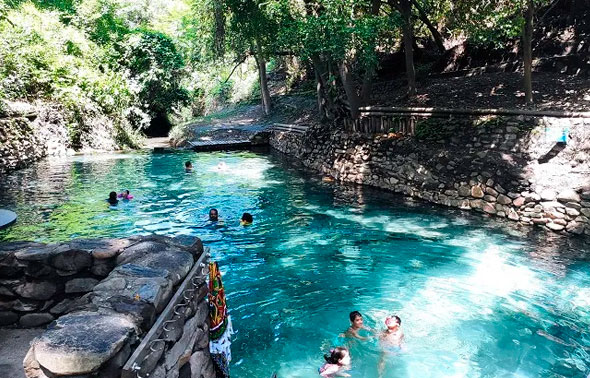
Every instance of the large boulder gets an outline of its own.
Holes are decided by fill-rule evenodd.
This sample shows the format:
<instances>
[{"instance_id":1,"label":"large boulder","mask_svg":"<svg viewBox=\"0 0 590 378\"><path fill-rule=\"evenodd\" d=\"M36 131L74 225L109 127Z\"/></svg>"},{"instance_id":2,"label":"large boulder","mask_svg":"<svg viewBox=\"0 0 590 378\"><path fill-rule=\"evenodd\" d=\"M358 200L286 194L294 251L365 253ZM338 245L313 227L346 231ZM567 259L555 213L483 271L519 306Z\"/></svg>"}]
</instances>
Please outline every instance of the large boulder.
<instances>
[{"instance_id":1,"label":"large boulder","mask_svg":"<svg viewBox=\"0 0 590 378\"><path fill-rule=\"evenodd\" d=\"M132 322L123 315L113 314L108 315L88 312L80 312L63 316L56 321L54 326L49 329L32 343L32 347L35 358L40 365L51 373L58 375L78 375L90 373L95 371L117 354L122 347L133 340L135 336L135 328Z\"/></svg>"},{"instance_id":2,"label":"large boulder","mask_svg":"<svg viewBox=\"0 0 590 378\"><path fill-rule=\"evenodd\" d=\"M167 250L160 253L150 254L143 255L131 260L133 264L149 268L166 270L170 273L169 278L172 279L174 285L178 284L188 273L192 267L194 262L192 254L181 250Z\"/></svg>"},{"instance_id":3,"label":"large boulder","mask_svg":"<svg viewBox=\"0 0 590 378\"><path fill-rule=\"evenodd\" d=\"M133 260L145 255L152 254L158 254L168 249L168 245L163 242L148 240L144 241L141 241L125 249L117 258L117 265L127 264Z\"/></svg>"},{"instance_id":4,"label":"large boulder","mask_svg":"<svg viewBox=\"0 0 590 378\"><path fill-rule=\"evenodd\" d=\"M80 272L89 268L92 266L92 255L86 250L66 245L58 247L51 261L53 267L64 272L70 272L75 273Z\"/></svg>"},{"instance_id":5,"label":"large boulder","mask_svg":"<svg viewBox=\"0 0 590 378\"><path fill-rule=\"evenodd\" d=\"M172 282L169 278L170 274L167 270L151 268L133 264L124 264L114 269L112 273L95 287L93 293L97 296L92 302L100 306L106 299L115 296L120 296L125 297L131 300L142 301L151 304L155 307L157 312L162 311L169 299L172 293Z\"/></svg>"}]
</instances>

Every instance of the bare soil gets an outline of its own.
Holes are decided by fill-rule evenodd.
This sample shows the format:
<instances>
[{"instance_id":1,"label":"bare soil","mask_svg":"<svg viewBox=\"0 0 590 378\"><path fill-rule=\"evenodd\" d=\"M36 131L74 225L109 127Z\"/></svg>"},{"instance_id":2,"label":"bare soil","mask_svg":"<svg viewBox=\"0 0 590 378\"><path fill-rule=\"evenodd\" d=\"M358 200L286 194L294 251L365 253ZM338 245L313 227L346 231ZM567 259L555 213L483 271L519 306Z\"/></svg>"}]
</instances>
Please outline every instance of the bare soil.
<instances>
[{"instance_id":1,"label":"bare soil","mask_svg":"<svg viewBox=\"0 0 590 378\"><path fill-rule=\"evenodd\" d=\"M427 77L417 82L417 97L410 101L406 94L406 84L404 79L381 83L375 85L371 100L371 105L394 106L413 106L459 108L503 108L512 109L525 107L522 74L517 72L491 73L476 76L460 77ZM590 111L590 80L574 76L554 73L533 73L533 95L536 108L540 110L557 110Z\"/></svg>"}]
</instances>

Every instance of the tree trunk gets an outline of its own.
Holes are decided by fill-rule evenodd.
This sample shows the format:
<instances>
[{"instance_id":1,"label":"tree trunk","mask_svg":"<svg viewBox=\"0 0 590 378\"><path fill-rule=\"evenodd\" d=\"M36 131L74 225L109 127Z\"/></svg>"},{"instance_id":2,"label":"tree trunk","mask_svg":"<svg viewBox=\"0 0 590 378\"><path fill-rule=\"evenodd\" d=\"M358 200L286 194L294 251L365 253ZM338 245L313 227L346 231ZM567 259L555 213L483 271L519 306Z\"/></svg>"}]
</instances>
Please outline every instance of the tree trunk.
<instances>
[{"instance_id":1,"label":"tree trunk","mask_svg":"<svg viewBox=\"0 0 590 378\"><path fill-rule=\"evenodd\" d=\"M405 55L406 70L408 85L408 96L413 98L416 94L415 71L413 55L413 29L411 19L411 5L410 0L400 0L400 7L402 11L403 25L403 35Z\"/></svg>"},{"instance_id":2,"label":"tree trunk","mask_svg":"<svg viewBox=\"0 0 590 378\"><path fill-rule=\"evenodd\" d=\"M334 119L334 104L331 98L328 93L327 86L326 77L327 75L324 63L318 54L312 54L311 59L314 69L316 80L316 89L317 93L318 109L320 113L322 120L330 120Z\"/></svg>"},{"instance_id":3,"label":"tree trunk","mask_svg":"<svg viewBox=\"0 0 590 378\"><path fill-rule=\"evenodd\" d=\"M222 57L225 53L225 26L226 20L222 0L218 0L213 2L214 11L215 29L214 44L215 52L218 57Z\"/></svg>"},{"instance_id":4,"label":"tree trunk","mask_svg":"<svg viewBox=\"0 0 590 378\"><path fill-rule=\"evenodd\" d=\"M447 50L444 45L444 39L438 30L434 26L430 21L426 13L416 0L412 0L412 3L418 11L420 20L426 25L430 32L440 52L443 53Z\"/></svg>"},{"instance_id":5,"label":"tree trunk","mask_svg":"<svg viewBox=\"0 0 590 378\"><path fill-rule=\"evenodd\" d=\"M372 93L373 85L373 81L375 74L375 70L376 69L372 68L365 73L365 77L364 77L361 89L360 97L362 105L363 104L367 104L369 101Z\"/></svg>"},{"instance_id":6,"label":"tree trunk","mask_svg":"<svg viewBox=\"0 0 590 378\"><path fill-rule=\"evenodd\" d=\"M269 115L271 111L271 101L270 92L268 86L266 67L266 61L261 52L259 44L257 42L257 53L255 57L257 64L259 75L260 88L261 92L262 104L265 115Z\"/></svg>"},{"instance_id":7,"label":"tree trunk","mask_svg":"<svg viewBox=\"0 0 590 378\"><path fill-rule=\"evenodd\" d=\"M524 82L525 102L528 106L533 104L532 83L532 43L533 25L534 7L533 0L527 0L527 7L525 15L525 23L523 33L523 49L524 71Z\"/></svg>"},{"instance_id":8,"label":"tree trunk","mask_svg":"<svg viewBox=\"0 0 590 378\"><path fill-rule=\"evenodd\" d=\"M352 119L357 119L360 114L359 109L361 105L359 96L356 90L356 87L350 72L350 68L346 62L342 62L339 66L339 72L340 76L346 95L350 109Z\"/></svg>"}]
</instances>

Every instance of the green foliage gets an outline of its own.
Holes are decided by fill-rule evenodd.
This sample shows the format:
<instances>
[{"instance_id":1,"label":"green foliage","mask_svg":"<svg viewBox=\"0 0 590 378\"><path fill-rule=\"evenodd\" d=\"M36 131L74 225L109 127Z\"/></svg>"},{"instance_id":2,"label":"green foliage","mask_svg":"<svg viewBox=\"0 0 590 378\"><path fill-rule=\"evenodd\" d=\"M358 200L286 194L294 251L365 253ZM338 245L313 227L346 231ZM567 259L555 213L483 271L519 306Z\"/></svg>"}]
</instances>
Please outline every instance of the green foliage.
<instances>
[{"instance_id":1,"label":"green foliage","mask_svg":"<svg viewBox=\"0 0 590 378\"><path fill-rule=\"evenodd\" d=\"M68 111L74 141L91 125L93 116L106 116L119 128L127 130L130 125L139 130L148 125L153 117L176 114L176 118L183 120L217 110L222 106L254 98L259 87L253 55L265 57L271 69L275 61L288 58L290 63L276 65L287 71L287 88L295 87L298 81L309 76L308 68L313 57L321 61L329 95L335 100L343 95L337 68L343 63L347 65L359 92L363 80L374 73L379 64L378 54L399 51L402 21L398 10L386 1L380 2L378 12L373 8L376 3L366 0L30 0L0 0L0 99L41 99L58 103ZM521 35L524 0L416 0L431 22L448 35L466 37L473 42L498 46ZM416 22L413 29L418 37L429 37L429 32L421 22ZM435 128L423 125L423 135L436 135ZM537 7L547 4L550 0L534 0ZM423 65L417 71L428 73L431 66ZM238 61L243 63L232 73Z\"/></svg>"},{"instance_id":2,"label":"green foliage","mask_svg":"<svg viewBox=\"0 0 590 378\"><path fill-rule=\"evenodd\" d=\"M522 0L489 0L485 1L473 0L461 0L455 2L452 22L450 26L461 30L466 33L471 41L477 44L488 45L499 47L504 46L507 41L519 37L522 33L524 22L524 11L526 7L526 1ZM534 0L534 4L537 8L549 4L550 0Z\"/></svg>"},{"instance_id":3,"label":"green foliage","mask_svg":"<svg viewBox=\"0 0 590 378\"><path fill-rule=\"evenodd\" d=\"M416 122L415 131L415 137L420 140L431 141L437 141L447 139L453 135L453 129L445 125L445 122L434 118L429 118L431 119L420 120Z\"/></svg>"},{"instance_id":4,"label":"green foliage","mask_svg":"<svg viewBox=\"0 0 590 378\"><path fill-rule=\"evenodd\" d=\"M177 51L171 39L162 33L148 30L138 30L128 35L122 46L122 54L120 60L120 64L128 69L129 77L136 82L138 87L137 94L141 102L147 105L148 112L152 116L167 114L172 107L188 102L188 92L181 85L181 77L184 64L182 57Z\"/></svg>"},{"instance_id":5,"label":"green foliage","mask_svg":"<svg viewBox=\"0 0 590 378\"><path fill-rule=\"evenodd\" d=\"M233 85L233 81L230 80L226 81L220 81L212 88L211 93L213 97L218 103L225 104L229 101L231 97L231 93Z\"/></svg>"}]
</instances>

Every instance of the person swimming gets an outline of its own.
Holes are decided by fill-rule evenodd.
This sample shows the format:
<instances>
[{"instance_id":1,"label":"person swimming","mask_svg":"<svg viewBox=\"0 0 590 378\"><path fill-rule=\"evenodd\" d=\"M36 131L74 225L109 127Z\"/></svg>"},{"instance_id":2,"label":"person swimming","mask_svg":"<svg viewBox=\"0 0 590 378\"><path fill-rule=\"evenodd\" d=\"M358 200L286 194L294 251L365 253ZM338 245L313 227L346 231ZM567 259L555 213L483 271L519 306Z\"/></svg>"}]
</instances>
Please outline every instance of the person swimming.
<instances>
[{"instance_id":1,"label":"person swimming","mask_svg":"<svg viewBox=\"0 0 590 378\"><path fill-rule=\"evenodd\" d=\"M346 371L350 370L351 361L350 354L347 348L341 347L336 347L330 350L330 354L325 354L324 356L325 362L323 366L318 369L319 375L323 377L332 378L338 376L351 377Z\"/></svg>"},{"instance_id":2,"label":"person swimming","mask_svg":"<svg viewBox=\"0 0 590 378\"><path fill-rule=\"evenodd\" d=\"M185 172L187 173L191 173L193 170L193 166L191 162L190 161L186 161L185 164Z\"/></svg>"},{"instance_id":3,"label":"person swimming","mask_svg":"<svg viewBox=\"0 0 590 378\"><path fill-rule=\"evenodd\" d=\"M381 354L378 366L378 376L382 377L385 369L386 359L386 355L393 355L397 354L401 351L404 338L404 334L401 328L401 318L396 315L386 317L385 321L386 329L382 331L379 337L379 341L381 349Z\"/></svg>"},{"instance_id":4,"label":"person swimming","mask_svg":"<svg viewBox=\"0 0 590 378\"><path fill-rule=\"evenodd\" d=\"M387 328L380 333L379 339L381 344L384 349L394 349L398 350L401 348L404 337L404 334L401 328L401 319L398 315L388 316L385 320L385 324Z\"/></svg>"},{"instance_id":5,"label":"person swimming","mask_svg":"<svg viewBox=\"0 0 590 378\"><path fill-rule=\"evenodd\" d=\"M370 338L361 336L359 333L360 330L364 330L371 331L371 329L363 325L363 318L362 314L358 311L354 311L349 314L350 321L351 325L345 333L345 336L355 338L361 340L367 340Z\"/></svg>"},{"instance_id":6,"label":"person swimming","mask_svg":"<svg viewBox=\"0 0 590 378\"><path fill-rule=\"evenodd\" d=\"M214 208L213 208L209 210L209 220L213 222L217 222L219 219L218 210Z\"/></svg>"},{"instance_id":7,"label":"person swimming","mask_svg":"<svg viewBox=\"0 0 590 378\"><path fill-rule=\"evenodd\" d=\"M228 171L229 167L228 166L225 162L222 161L221 163L220 161L216 167L216 169L219 171Z\"/></svg>"},{"instance_id":8,"label":"person swimming","mask_svg":"<svg viewBox=\"0 0 590 378\"><path fill-rule=\"evenodd\" d=\"M109 197L106 201L112 206L113 206L117 205L119 201L117 198L117 193L113 191L109 193Z\"/></svg>"},{"instance_id":9,"label":"person swimming","mask_svg":"<svg viewBox=\"0 0 590 378\"><path fill-rule=\"evenodd\" d=\"M120 198L122 198L124 200L130 200L134 198L133 195L131 195L129 190L124 190L123 192L119 193L117 197Z\"/></svg>"},{"instance_id":10,"label":"person swimming","mask_svg":"<svg viewBox=\"0 0 590 378\"><path fill-rule=\"evenodd\" d=\"M252 224L253 222L253 217L250 213L244 212L240 220L240 224L243 226L247 226Z\"/></svg>"}]
</instances>

